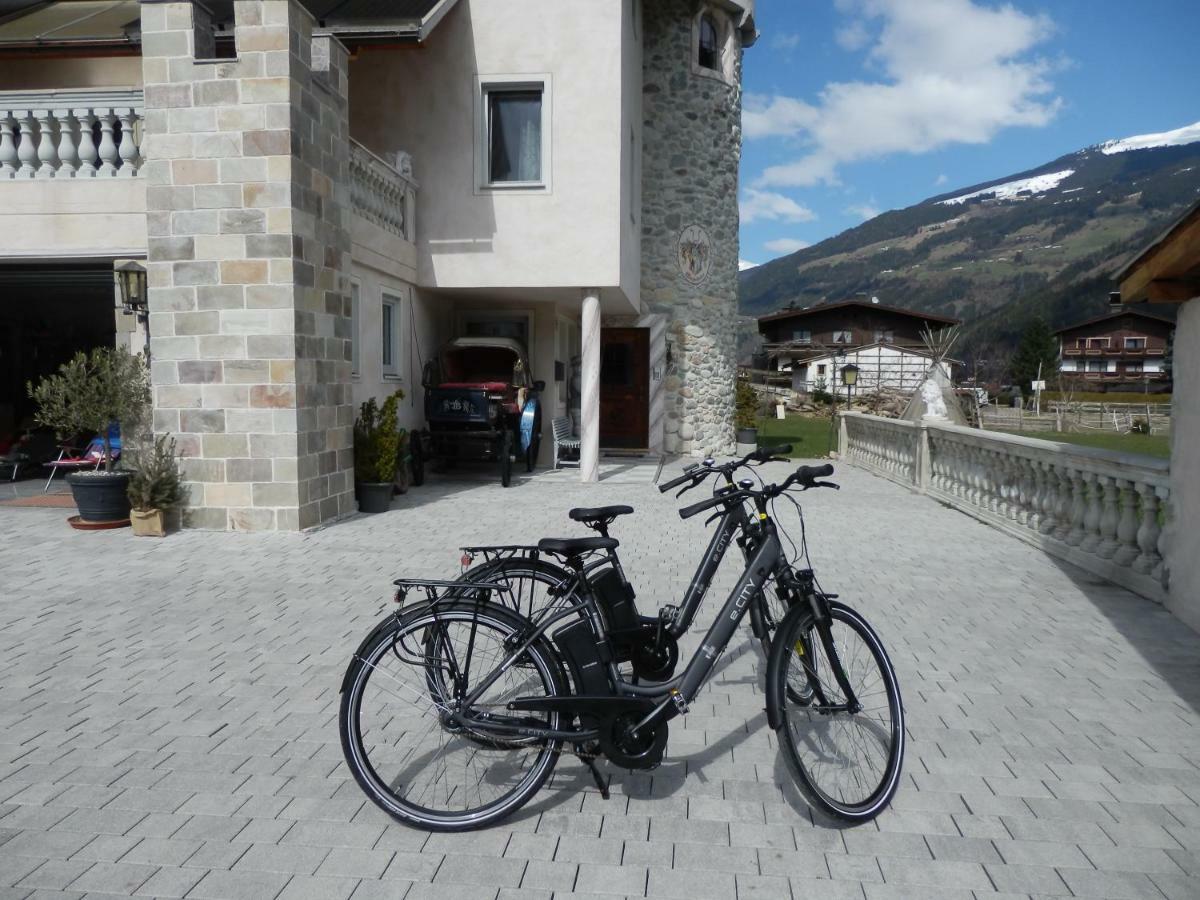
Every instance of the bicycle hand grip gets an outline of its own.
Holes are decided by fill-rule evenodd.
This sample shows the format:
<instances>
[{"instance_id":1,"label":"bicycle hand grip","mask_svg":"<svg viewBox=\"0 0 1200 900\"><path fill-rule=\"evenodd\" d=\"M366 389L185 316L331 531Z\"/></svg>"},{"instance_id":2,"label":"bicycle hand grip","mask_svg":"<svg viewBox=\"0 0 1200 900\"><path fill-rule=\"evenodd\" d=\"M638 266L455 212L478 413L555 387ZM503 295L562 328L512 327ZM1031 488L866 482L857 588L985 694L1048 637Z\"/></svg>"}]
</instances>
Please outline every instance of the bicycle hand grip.
<instances>
[{"instance_id":1,"label":"bicycle hand grip","mask_svg":"<svg viewBox=\"0 0 1200 900\"><path fill-rule=\"evenodd\" d=\"M753 455L756 460L764 462L771 461L771 457L780 456L786 456L792 452L793 448L792 444L788 443L775 446L759 448Z\"/></svg>"},{"instance_id":2,"label":"bicycle hand grip","mask_svg":"<svg viewBox=\"0 0 1200 900\"><path fill-rule=\"evenodd\" d=\"M827 464L822 466L802 466L798 468L794 476L797 482L802 483L809 483L816 478L831 476L834 472L834 468L832 464Z\"/></svg>"},{"instance_id":3,"label":"bicycle hand grip","mask_svg":"<svg viewBox=\"0 0 1200 900\"><path fill-rule=\"evenodd\" d=\"M681 519L686 519L706 510L713 508L724 503L726 499L724 496L716 496L681 509L679 512Z\"/></svg>"},{"instance_id":4,"label":"bicycle hand grip","mask_svg":"<svg viewBox=\"0 0 1200 900\"><path fill-rule=\"evenodd\" d=\"M666 483L659 485L659 490L664 493L686 483L692 479L692 474L686 473Z\"/></svg>"}]
</instances>

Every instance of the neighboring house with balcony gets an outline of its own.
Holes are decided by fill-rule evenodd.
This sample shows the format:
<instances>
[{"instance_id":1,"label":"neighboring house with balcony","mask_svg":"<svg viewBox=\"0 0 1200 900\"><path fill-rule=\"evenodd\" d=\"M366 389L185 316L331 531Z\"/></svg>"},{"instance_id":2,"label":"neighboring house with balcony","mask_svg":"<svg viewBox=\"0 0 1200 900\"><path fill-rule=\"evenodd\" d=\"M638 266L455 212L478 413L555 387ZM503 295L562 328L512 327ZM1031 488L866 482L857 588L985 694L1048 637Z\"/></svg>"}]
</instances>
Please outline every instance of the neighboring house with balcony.
<instances>
[{"instance_id":1,"label":"neighboring house with balcony","mask_svg":"<svg viewBox=\"0 0 1200 900\"><path fill-rule=\"evenodd\" d=\"M1175 325L1170 319L1135 309L1119 307L1106 314L1067 326L1057 331L1060 349L1060 370L1063 375L1087 381L1089 390L1143 390L1170 391L1170 376L1163 365Z\"/></svg>"},{"instance_id":2,"label":"neighboring house with balcony","mask_svg":"<svg viewBox=\"0 0 1200 900\"><path fill-rule=\"evenodd\" d=\"M850 300L800 309L792 307L758 319L769 370L791 373L791 389L804 393L820 390L843 390L840 370L851 363L860 369L854 392L868 393L878 389L913 390L921 385L935 359L923 337L927 330L934 332L958 324L961 320L862 300ZM947 378L952 377L948 360L940 363Z\"/></svg>"},{"instance_id":3,"label":"neighboring house with balcony","mask_svg":"<svg viewBox=\"0 0 1200 900\"><path fill-rule=\"evenodd\" d=\"M404 426L421 424L421 367L450 337L487 334L515 337L527 345L534 377L545 381L545 446L552 416L573 415L584 446L583 478L594 479L599 447L665 452L718 452L731 446L737 282L737 177L740 154L741 53L755 38L752 0L405 0L252 0L199 2L29 2L0 17L0 330L0 431L17 426L30 412L23 387L77 350L113 341L151 350L156 429L176 434L192 496L186 524L214 528L303 528L353 512L351 427L358 402L402 388ZM146 261L150 306L141 314L114 313L113 266L130 259Z\"/></svg>"}]
</instances>

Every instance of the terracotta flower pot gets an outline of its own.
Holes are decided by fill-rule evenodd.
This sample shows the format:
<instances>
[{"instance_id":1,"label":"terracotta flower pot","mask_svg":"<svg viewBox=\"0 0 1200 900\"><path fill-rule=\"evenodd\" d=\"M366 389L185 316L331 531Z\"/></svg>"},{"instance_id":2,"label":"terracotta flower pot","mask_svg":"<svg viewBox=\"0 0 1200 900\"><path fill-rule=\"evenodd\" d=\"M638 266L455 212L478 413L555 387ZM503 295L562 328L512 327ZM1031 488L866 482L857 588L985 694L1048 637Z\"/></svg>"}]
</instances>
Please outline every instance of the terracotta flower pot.
<instances>
[{"instance_id":1,"label":"terracotta flower pot","mask_svg":"<svg viewBox=\"0 0 1200 900\"><path fill-rule=\"evenodd\" d=\"M164 515L163 511L155 509L139 510L131 510L130 517L133 533L137 536L165 537Z\"/></svg>"}]
</instances>

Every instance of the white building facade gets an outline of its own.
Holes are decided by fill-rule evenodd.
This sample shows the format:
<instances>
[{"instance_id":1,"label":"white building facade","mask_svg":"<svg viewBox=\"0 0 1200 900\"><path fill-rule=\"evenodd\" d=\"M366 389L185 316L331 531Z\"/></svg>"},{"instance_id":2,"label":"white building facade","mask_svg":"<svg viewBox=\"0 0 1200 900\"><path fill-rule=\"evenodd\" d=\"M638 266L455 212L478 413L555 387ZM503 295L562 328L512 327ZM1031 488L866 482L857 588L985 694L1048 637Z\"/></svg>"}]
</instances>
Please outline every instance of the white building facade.
<instances>
[{"instance_id":1,"label":"white building facade","mask_svg":"<svg viewBox=\"0 0 1200 900\"><path fill-rule=\"evenodd\" d=\"M0 281L46 296L41 312L28 305L13 323L22 333L95 319L77 343L117 340L151 351L156 430L176 435L189 487L188 526L218 529L303 529L353 513L352 426L358 403L402 389L402 426L422 425L421 367L449 338L486 334L515 336L527 345L534 377L544 381L544 445L554 416L572 415L584 445L582 478L594 480L600 448L687 453L720 452L732 445L741 53L754 37L753 3L728 0L434 0L401 4L406 14L385 20L355 13L356 4L263 0L202 4L146 1L111 4L86 27L53 12L70 4L28 4L29 12L0 26L0 226L9 238L0 248ZM149 283L148 316L122 315L105 336L104 315L78 309L85 295L112 308L111 265L127 259L145 260ZM40 364L18 354L12 379ZM22 418L21 399L13 392L11 418Z\"/></svg>"}]
</instances>

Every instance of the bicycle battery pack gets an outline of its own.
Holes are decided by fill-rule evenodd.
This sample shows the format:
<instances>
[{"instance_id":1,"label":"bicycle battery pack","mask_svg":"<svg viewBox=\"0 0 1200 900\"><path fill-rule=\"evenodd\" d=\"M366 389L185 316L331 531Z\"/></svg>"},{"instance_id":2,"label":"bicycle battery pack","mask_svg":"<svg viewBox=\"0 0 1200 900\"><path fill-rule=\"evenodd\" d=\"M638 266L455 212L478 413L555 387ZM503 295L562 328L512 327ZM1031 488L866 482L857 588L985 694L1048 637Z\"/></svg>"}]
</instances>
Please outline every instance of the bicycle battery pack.
<instances>
[{"instance_id":1,"label":"bicycle battery pack","mask_svg":"<svg viewBox=\"0 0 1200 900\"><path fill-rule=\"evenodd\" d=\"M639 617L633 597L632 587L624 583L615 569L608 568L590 579L594 594L601 608L607 625L610 630L619 630L631 628L637 625Z\"/></svg>"},{"instance_id":2,"label":"bicycle battery pack","mask_svg":"<svg viewBox=\"0 0 1200 900\"><path fill-rule=\"evenodd\" d=\"M606 695L612 692L608 676L608 663L614 658L607 638L597 638L588 622L580 619L553 632L553 641L567 661L578 695Z\"/></svg>"}]
</instances>

